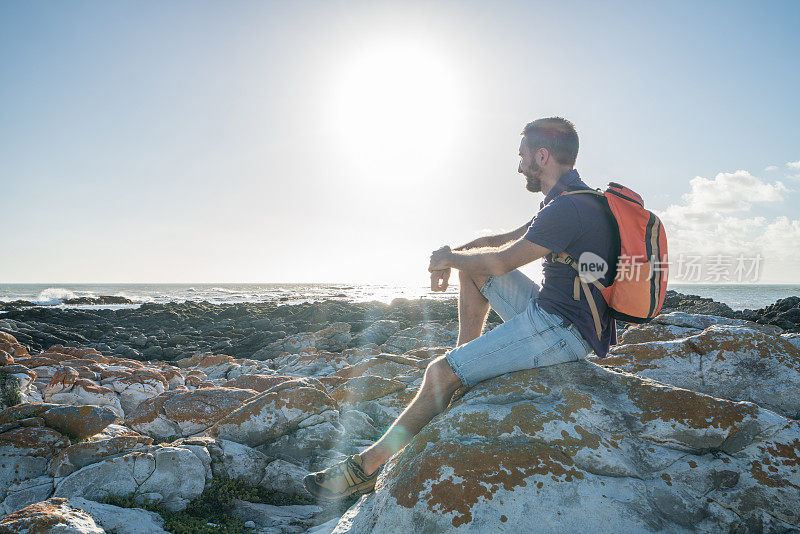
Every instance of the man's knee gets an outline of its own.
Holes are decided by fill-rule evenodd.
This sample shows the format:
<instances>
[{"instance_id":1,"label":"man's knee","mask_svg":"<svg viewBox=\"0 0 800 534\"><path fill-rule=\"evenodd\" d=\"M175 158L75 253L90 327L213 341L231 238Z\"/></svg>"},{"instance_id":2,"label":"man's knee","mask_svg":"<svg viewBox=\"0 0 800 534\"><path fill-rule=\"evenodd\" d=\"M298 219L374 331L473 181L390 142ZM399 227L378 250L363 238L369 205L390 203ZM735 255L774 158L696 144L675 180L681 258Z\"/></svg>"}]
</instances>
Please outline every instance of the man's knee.
<instances>
[{"instance_id":1,"label":"man's knee","mask_svg":"<svg viewBox=\"0 0 800 534\"><path fill-rule=\"evenodd\" d=\"M424 380L430 387L434 387L438 390L450 394L463 385L460 378L456 375L445 356L440 356L432 361L427 367L425 373Z\"/></svg>"},{"instance_id":2,"label":"man's knee","mask_svg":"<svg viewBox=\"0 0 800 534\"><path fill-rule=\"evenodd\" d=\"M469 283L474 284L476 288L480 291L487 280L489 276L481 275L471 274L465 271L458 270L459 278L459 283L462 285Z\"/></svg>"}]
</instances>

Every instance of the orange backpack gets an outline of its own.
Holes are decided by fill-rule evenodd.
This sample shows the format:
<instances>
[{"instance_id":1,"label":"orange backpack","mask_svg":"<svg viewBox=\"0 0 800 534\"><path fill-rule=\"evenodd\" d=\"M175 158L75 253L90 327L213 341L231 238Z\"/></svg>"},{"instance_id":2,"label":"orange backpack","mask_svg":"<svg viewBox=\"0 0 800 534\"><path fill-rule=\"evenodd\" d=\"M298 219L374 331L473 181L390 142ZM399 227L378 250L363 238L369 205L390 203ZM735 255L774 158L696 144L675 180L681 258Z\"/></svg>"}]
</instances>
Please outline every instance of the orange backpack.
<instances>
[{"instance_id":1,"label":"orange backpack","mask_svg":"<svg viewBox=\"0 0 800 534\"><path fill-rule=\"evenodd\" d=\"M667 243L665 230L659 218L644 207L642 198L632 190L617 183L610 182L605 191L590 189L565 190L561 195L587 193L600 199L616 229L618 237L617 262L609 267L613 275L612 283L607 287L586 274L587 268L565 251L558 255L550 254L552 260L572 266L578 273L574 278L573 298L580 301L580 288L582 288L593 316L597 337L601 338L602 328L597 307L588 286L589 282L599 289L607 304L612 317L628 323L643 323L651 321L659 312L664 303L668 276Z\"/></svg>"}]
</instances>

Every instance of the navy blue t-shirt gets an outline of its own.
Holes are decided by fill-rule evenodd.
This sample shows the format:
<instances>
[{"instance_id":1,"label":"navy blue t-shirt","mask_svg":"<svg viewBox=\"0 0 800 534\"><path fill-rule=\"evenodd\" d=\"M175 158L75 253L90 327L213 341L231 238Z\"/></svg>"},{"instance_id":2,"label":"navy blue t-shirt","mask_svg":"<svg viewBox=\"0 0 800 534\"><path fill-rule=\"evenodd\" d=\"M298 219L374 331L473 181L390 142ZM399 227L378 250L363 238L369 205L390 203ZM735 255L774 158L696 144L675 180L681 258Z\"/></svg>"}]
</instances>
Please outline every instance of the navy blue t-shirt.
<instances>
[{"instance_id":1,"label":"navy blue t-shirt","mask_svg":"<svg viewBox=\"0 0 800 534\"><path fill-rule=\"evenodd\" d=\"M615 229L598 199L588 194L558 196L568 188L589 188L581 179L577 171L573 169L564 174L548 193L540 206L540 210L532 220L524 238L558 254L565 250L577 260L586 251L600 256L609 266L614 266L617 242L613 233ZM598 357L605 357L611 345L617 343L615 320L610 315L605 301L599 289L590 283L589 286L599 313L602 327L601 339L598 339L590 308L581 288L579 301L573 299L573 284L577 271L569 265L551 261L548 254L542 261L543 281L538 300L540 307L546 311L561 317L566 325L573 322L581 334L589 343ZM609 285L614 274L611 268L598 281L605 286Z\"/></svg>"}]
</instances>

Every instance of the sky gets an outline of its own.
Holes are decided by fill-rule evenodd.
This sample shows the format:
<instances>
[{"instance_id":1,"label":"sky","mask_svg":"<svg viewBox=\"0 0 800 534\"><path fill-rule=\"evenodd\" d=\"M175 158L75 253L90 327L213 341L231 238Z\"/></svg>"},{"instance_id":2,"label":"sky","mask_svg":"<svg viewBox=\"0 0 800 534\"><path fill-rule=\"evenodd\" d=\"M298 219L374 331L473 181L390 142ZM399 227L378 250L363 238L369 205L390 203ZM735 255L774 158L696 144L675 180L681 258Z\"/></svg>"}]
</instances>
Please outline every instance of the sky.
<instances>
[{"instance_id":1,"label":"sky","mask_svg":"<svg viewBox=\"0 0 800 534\"><path fill-rule=\"evenodd\" d=\"M582 143L576 168L593 188L615 180L638 192L666 226L671 261L700 262L704 269L684 271L684 281L794 283L800 256L800 108L796 94L800 83L800 2L402 2L4 1L0 6L0 283L266 282L376 282L427 283L428 255L436 248L519 227L534 215L543 196L527 192L517 168L520 131L532 119L559 114L575 122ZM730 268L749 261L745 280ZM671 263L671 280L679 281L681 266ZM524 269L535 278L541 269L537 261Z\"/></svg>"}]
</instances>

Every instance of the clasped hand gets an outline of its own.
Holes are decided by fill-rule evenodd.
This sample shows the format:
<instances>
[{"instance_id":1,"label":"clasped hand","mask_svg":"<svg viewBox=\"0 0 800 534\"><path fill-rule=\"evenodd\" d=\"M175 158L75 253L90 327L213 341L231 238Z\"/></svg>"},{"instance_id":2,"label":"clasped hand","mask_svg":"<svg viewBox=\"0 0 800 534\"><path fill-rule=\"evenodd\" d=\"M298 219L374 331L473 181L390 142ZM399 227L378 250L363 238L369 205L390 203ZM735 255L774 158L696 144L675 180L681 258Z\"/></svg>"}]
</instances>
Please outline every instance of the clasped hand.
<instances>
[{"instance_id":1,"label":"clasped hand","mask_svg":"<svg viewBox=\"0 0 800 534\"><path fill-rule=\"evenodd\" d=\"M448 263L450 258L451 252L450 247L446 245L437 250L432 252L430 258L429 271L431 274L431 290L435 292L443 292L447 289L451 270Z\"/></svg>"}]
</instances>

